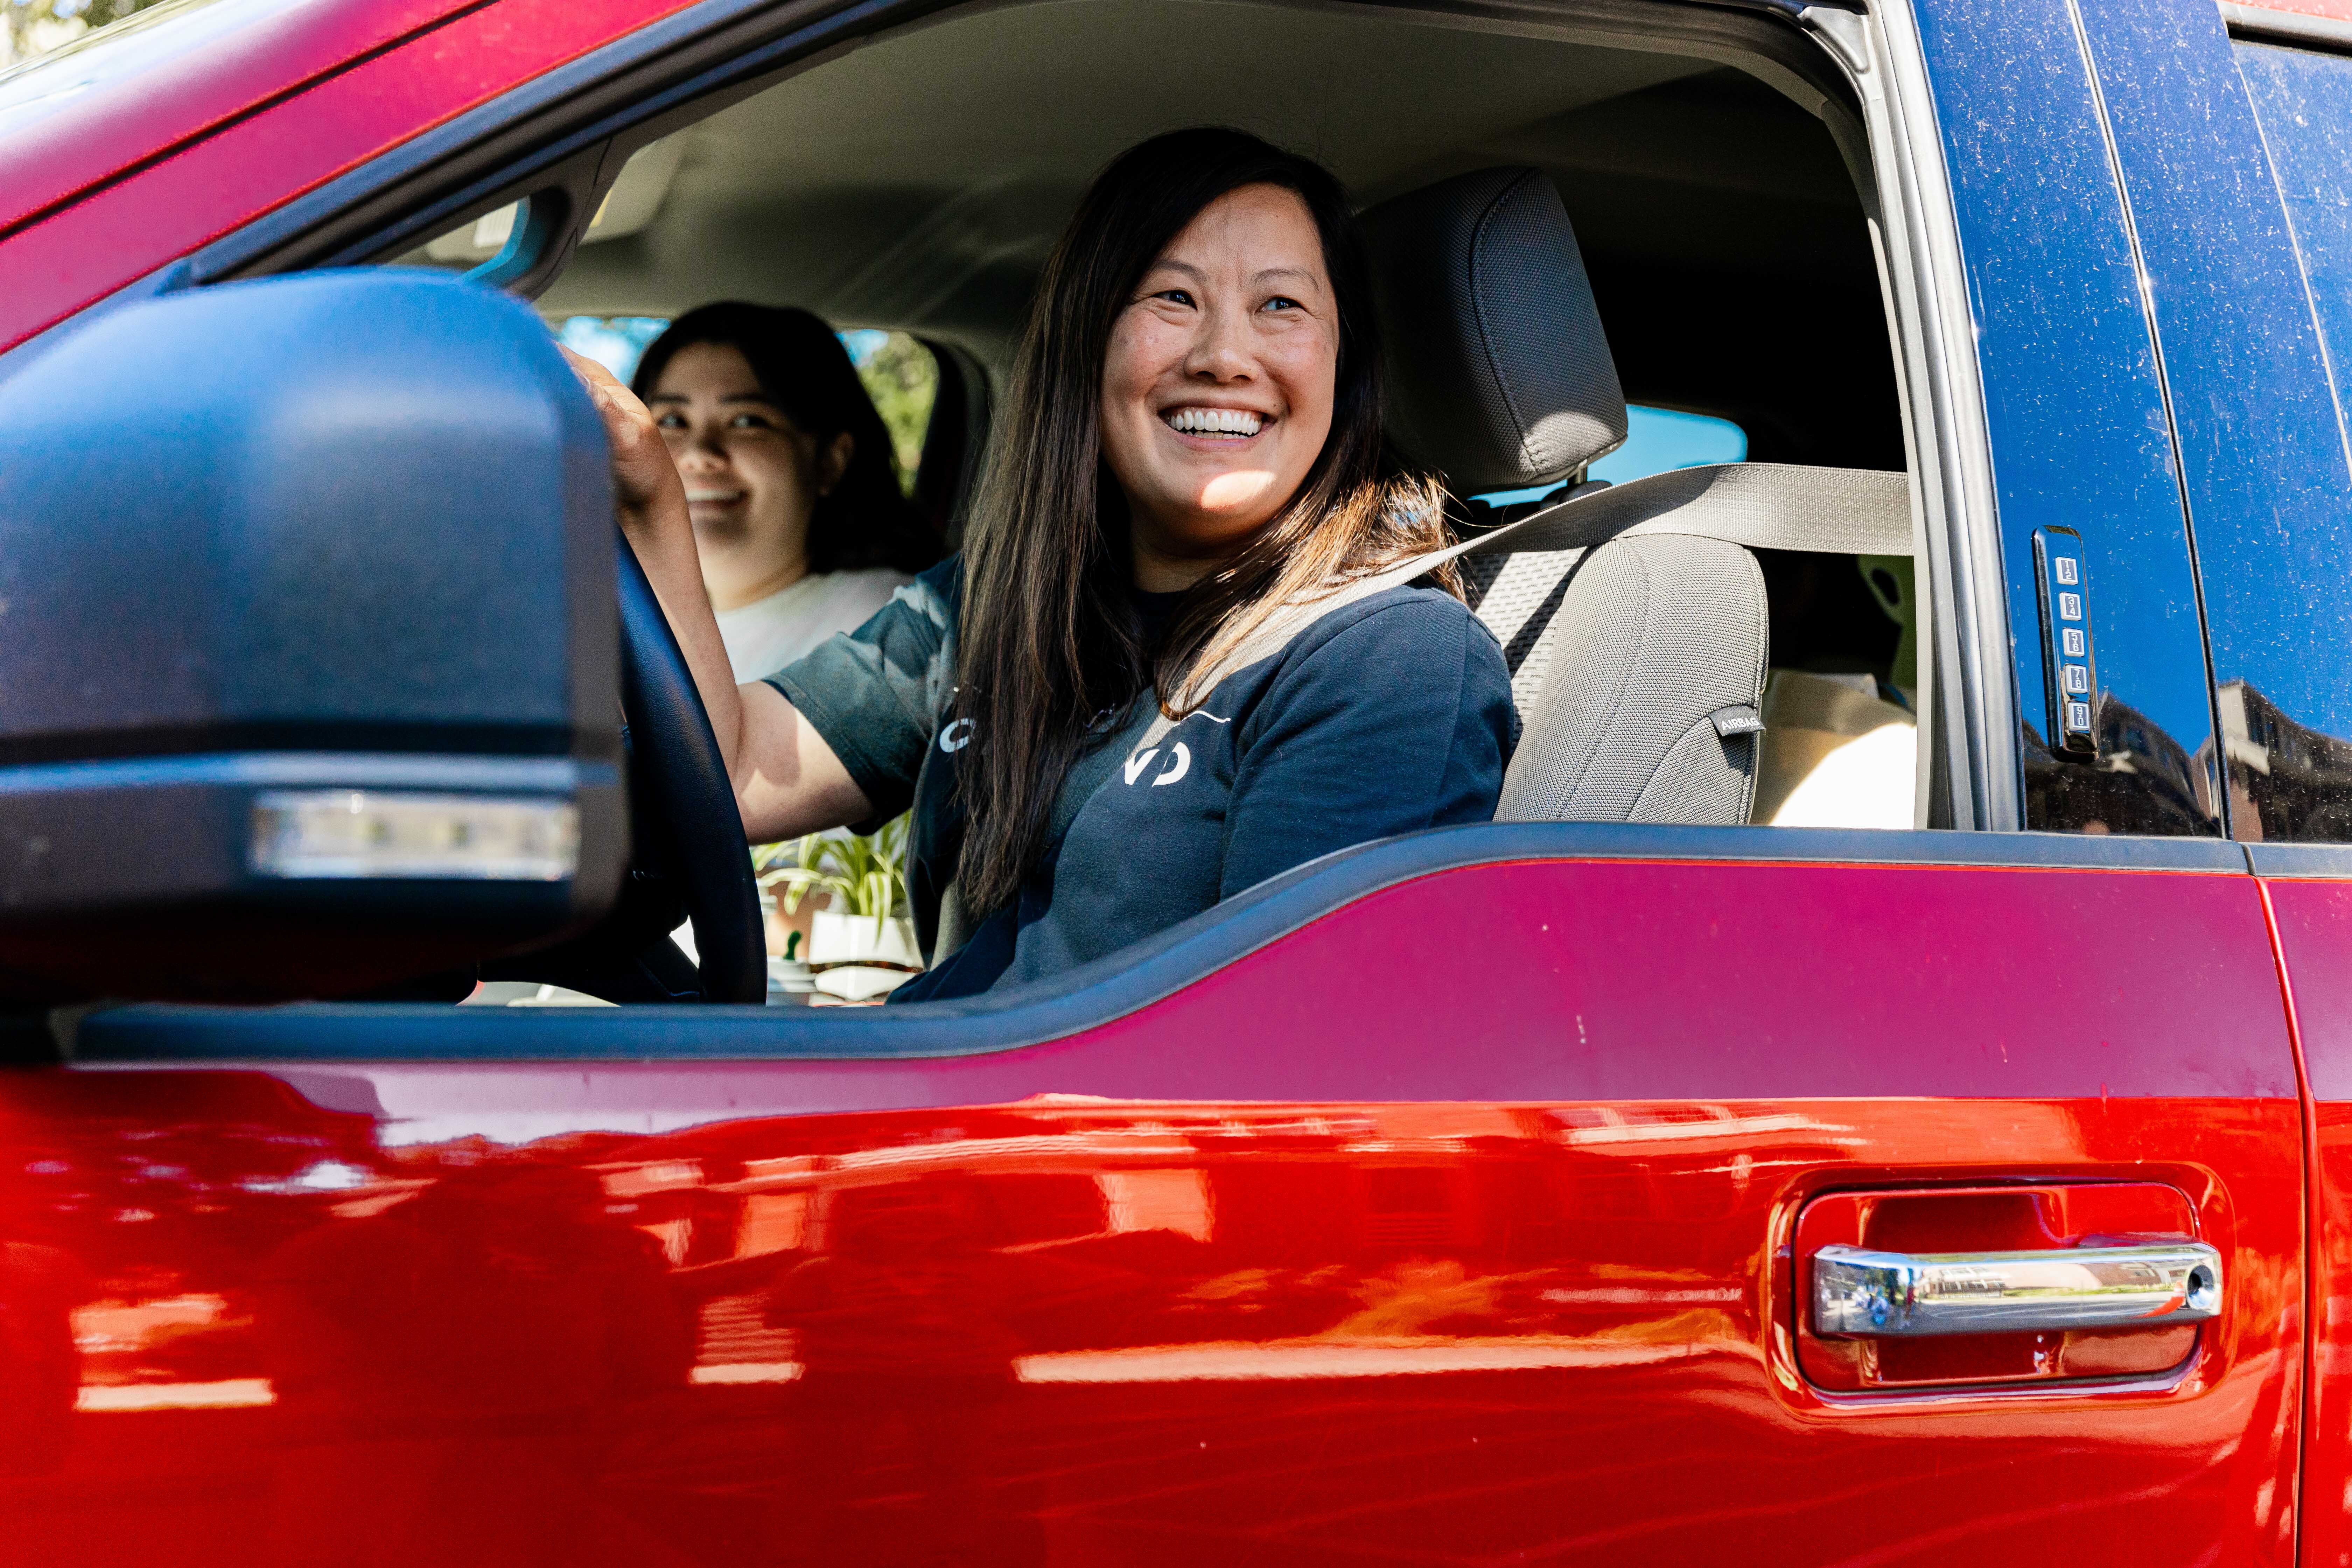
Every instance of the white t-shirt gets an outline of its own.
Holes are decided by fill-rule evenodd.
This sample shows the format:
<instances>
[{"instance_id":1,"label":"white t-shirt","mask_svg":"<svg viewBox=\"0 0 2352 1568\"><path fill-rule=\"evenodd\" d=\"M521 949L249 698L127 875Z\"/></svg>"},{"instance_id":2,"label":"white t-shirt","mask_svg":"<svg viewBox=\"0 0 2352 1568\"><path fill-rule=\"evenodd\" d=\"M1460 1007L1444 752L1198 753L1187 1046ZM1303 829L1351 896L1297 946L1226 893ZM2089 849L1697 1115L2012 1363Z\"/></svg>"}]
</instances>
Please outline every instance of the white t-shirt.
<instances>
[{"instance_id":1,"label":"white t-shirt","mask_svg":"<svg viewBox=\"0 0 2352 1568\"><path fill-rule=\"evenodd\" d=\"M896 589L913 581L909 576L887 568L807 575L774 594L735 609L717 613L716 619L738 683L761 680L813 650L836 633L855 630L889 601Z\"/></svg>"}]
</instances>

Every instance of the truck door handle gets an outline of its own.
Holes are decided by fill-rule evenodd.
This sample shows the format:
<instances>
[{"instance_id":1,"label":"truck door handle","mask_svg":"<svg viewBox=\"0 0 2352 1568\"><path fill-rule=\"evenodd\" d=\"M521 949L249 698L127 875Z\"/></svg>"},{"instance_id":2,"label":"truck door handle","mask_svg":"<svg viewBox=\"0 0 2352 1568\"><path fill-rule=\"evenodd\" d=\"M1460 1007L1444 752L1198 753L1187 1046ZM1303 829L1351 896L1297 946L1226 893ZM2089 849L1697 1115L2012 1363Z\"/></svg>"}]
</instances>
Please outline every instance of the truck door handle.
<instances>
[{"instance_id":1,"label":"truck door handle","mask_svg":"<svg viewBox=\"0 0 2352 1568\"><path fill-rule=\"evenodd\" d=\"M1913 1255L1837 1245L1823 1246L1812 1255L1812 1308L1815 1332L1822 1336L1878 1337L2163 1326L2210 1320L2221 1310L2221 1278L2220 1253L2203 1243L2179 1243L1964 1254Z\"/></svg>"}]
</instances>

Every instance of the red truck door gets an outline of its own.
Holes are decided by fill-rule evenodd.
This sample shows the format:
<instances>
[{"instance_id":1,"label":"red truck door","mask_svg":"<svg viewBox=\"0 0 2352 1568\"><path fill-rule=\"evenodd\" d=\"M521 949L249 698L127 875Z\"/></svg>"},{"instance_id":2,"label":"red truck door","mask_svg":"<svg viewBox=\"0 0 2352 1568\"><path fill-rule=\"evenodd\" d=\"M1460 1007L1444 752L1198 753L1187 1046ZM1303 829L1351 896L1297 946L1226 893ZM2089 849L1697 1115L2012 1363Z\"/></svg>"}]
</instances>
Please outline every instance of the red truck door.
<instances>
[{"instance_id":1,"label":"red truck door","mask_svg":"<svg viewBox=\"0 0 2352 1568\"><path fill-rule=\"evenodd\" d=\"M2314 1378L2304 1481L2303 1562L2352 1563L2352 1391L2345 1363L2352 1265L2346 1206L2352 1178L2352 689L2344 679L2341 628L2352 606L2345 584L2343 392L2352 327L2346 169L2352 142L2352 63L2341 56L2340 25L2283 13L2231 6L2227 40L2211 22L2162 7L2113 6L2117 138L2147 263L2150 305L2164 340L2186 499L2194 521L2231 826L2263 884L2310 1081Z\"/></svg>"},{"instance_id":2,"label":"red truck door","mask_svg":"<svg viewBox=\"0 0 2352 1568\"><path fill-rule=\"evenodd\" d=\"M41 1563L962 1562L1897 1562L1994 1552L2031 1561L2283 1562L2293 1556L2304 1366L2304 1174L2294 1058L2259 886L2232 846L2158 838L1556 826L1463 829L1339 859L1094 993L925 1022L467 1009L119 1010L82 1021L71 1061L0 1079L0 1498L15 1553ZM2102 678L2198 752L2207 698L2177 489L2105 147L2083 94L2074 10L1927 5L1918 18L1951 166L1997 496L2021 647L2034 643L2027 540L2041 521L2082 527L2104 553L2100 630ZM331 78L325 122L275 106L71 204L26 212L5 243L29 277L9 342L93 299L92 254L142 271L623 28L619 5L542 37L507 5L473 7ZM2053 1257L2210 1247L2211 1318L1927 1337L1821 1330L1822 1253ZM1996 651L1970 756L1990 824L2111 828L2105 803L2047 786L2015 811L2008 670ZM2284 900L2280 922L2311 1032L2314 994Z\"/></svg>"},{"instance_id":3,"label":"red truck door","mask_svg":"<svg viewBox=\"0 0 2352 1568\"><path fill-rule=\"evenodd\" d=\"M2303 1562L2335 1564L2352 1560L2352 866L2345 850L2319 845L2263 845L2250 847L2274 929L2302 1054L2309 1074L2311 1159L2312 1391L2306 1444Z\"/></svg>"},{"instance_id":4,"label":"red truck door","mask_svg":"<svg viewBox=\"0 0 2352 1568\"><path fill-rule=\"evenodd\" d=\"M2234 847L2120 839L1560 826L1461 829L1359 853L1356 865L1448 845L1479 862L1381 886L1150 1005L1045 1043L979 1054L908 1057L765 1021L700 1033L637 1010L125 1010L85 1024L77 1065L0 1079L9 1172L10 1465L5 1508L32 1562L1900 1562L1960 1552L2097 1562L2126 1536L2168 1562L2289 1559L2303 1355L2302 1190L2295 1073L2258 889ZM1823 1247L1927 1255L2210 1246L2221 1314L2200 1323L1913 1338L1822 1335L1809 1294ZM1347 859L1291 889L1328 909ZM1808 847L1850 863L1738 860Z\"/></svg>"}]
</instances>

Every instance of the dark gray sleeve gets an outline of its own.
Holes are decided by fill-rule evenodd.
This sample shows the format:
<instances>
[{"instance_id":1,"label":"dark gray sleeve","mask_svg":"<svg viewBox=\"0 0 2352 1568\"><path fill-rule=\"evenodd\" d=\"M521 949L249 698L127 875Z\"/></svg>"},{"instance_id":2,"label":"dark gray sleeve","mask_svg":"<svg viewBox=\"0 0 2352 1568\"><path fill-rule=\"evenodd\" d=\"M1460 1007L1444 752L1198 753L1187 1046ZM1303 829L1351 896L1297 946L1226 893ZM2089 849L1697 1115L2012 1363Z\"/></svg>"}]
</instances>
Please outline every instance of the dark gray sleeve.
<instances>
[{"instance_id":1,"label":"dark gray sleeve","mask_svg":"<svg viewBox=\"0 0 2352 1568\"><path fill-rule=\"evenodd\" d=\"M919 576L854 632L836 635L784 669L766 678L814 726L876 808L875 826L908 809L924 755L952 691L954 583L959 563L952 558Z\"/></svg>"},{"instance_id":2,"label":"dark gray sleeve","mask_svg":"<svg viewBox=\"0 0 2352 1568\"><path fill-rule=\"evenodd\" d=\"M1429 827L1491 820L1513 742L1508 669L1492 636L1455 599L1415 589L1300 648L1245 722L1227 823L1221 899L1323 854L1366 841Z\"/></svg>"}]
</instances>

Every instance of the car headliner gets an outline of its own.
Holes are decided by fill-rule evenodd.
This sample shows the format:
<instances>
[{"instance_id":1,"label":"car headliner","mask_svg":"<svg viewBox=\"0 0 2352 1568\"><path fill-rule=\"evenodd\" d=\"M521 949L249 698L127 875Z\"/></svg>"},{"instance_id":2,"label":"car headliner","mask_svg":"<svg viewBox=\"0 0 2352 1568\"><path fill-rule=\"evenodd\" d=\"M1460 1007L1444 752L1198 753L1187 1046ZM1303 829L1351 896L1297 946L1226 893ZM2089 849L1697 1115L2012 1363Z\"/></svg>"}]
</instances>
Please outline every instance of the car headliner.
<instances>
[{"instance_id":1,"label":"car headliner","mask_svg":"<svg viewBox=\"0 0 2352 1568\"><path fill-rule=\"evenodd\" d=\"M1579 227L1607 311L1607 279L1681 268L1705 296L1721 280L1801 279L1859 286L1883 356L1875 275L1853 185L1821 121L1756 78L1693 55L1522 36L1415 17L1206 0L1047 0L915 24L827 59L684 131L685 152L656 216L641 232L586 246L539 302L547 314L669 314L721 297L805 305L840 324L895 327L956 342L1000 364L1051 242L1091 174L1120 149L1156 132L1196 122L1233 123L1325 159L1366 204L1460 171L1498 163L1533 163L1552 174Z\"/></svg>"}]
</instances>

